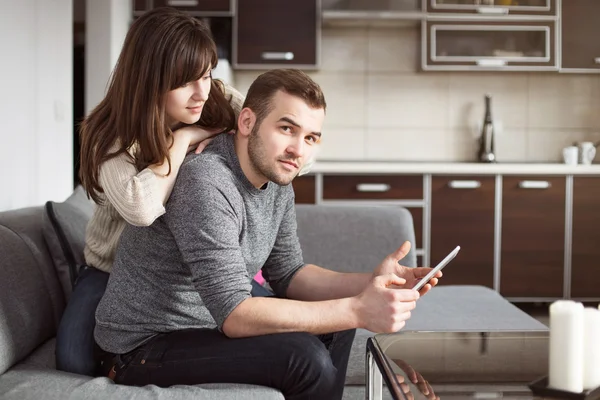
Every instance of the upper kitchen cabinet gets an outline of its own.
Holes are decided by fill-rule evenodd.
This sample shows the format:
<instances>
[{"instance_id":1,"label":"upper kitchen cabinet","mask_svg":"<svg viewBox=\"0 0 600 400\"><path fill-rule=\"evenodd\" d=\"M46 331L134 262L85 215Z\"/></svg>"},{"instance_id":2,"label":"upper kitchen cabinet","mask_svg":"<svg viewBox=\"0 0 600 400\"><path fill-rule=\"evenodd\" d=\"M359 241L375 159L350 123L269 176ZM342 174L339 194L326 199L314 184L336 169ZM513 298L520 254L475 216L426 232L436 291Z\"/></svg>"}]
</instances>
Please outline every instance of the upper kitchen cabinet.
<instances>
[{"instance_id":1,"label":"upper kitchen cabinet","mask_svg":"<svg viewBox=\"0 0 600 400\"><path fill-rule=\"evenodd\" d=\"M562 2L561 20L562 48L562 54L561 71L568 72L600 72L600 42L598 39L600 36L600 1L596 0L567 0Z\"/></svg>"},{"instance_id":2,"label":"upper kitchen cabinet","mask_svg":"<svg viewBox=\"0 0 600 400\"><path fill-rule=\"evenodd\" d=\"M202 17L221 16L225 17L234 15L235 7L235 0L133 0L134 11L134 15L138 15L153 8L167 6L175 8L194 16Z\"/></svg>"},{"instance_id":3,"label":"upper kitchen cabinet","mask_svg":"<svg viewBox=\"0 0 600 400\"><path fill-rule=\"evenodd\" d=\"M533 15L556 16L556 0L422 0L426 2L426 9L428 13L451 14L503 15Z\"/></svg>"},{"instance_id":4,"label":"upper kitchen cabinet","mask_svg":"<svg viewBox=\"0 0 600 400\"><path fill-rule=\"evenodd\" d=\"M319 63L320 21L321 4L320 0L285 1L277 0L238 0L233 30L233 67L239 69L266 69L284 66L291 66L304 69L316 69Z\"/></svg>"},{"instance_id":5,"label":"upper kitchen cabinet","mask_svg":"<svg viewBox=\"0 0 600 400\"><path fill-rule=\"evenodd\" d=\"M558 70L556 51L556 20L530 20L526 21L502 19L487 20L467 19L436 19L429 20L422 24L422 70L496 70L531 71Z\"/></svg>"}]
</instances>

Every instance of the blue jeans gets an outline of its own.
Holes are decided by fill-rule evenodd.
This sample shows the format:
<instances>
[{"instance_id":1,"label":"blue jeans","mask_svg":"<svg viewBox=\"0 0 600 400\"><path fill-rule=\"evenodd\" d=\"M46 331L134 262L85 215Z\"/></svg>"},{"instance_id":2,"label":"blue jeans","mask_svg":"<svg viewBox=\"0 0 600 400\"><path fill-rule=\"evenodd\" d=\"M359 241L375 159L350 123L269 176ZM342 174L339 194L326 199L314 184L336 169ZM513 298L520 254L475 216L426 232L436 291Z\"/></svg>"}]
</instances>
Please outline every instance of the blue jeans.
<instances>
[{"instance_id":1,"label":"blue jeans","mask_svg":"<svg viewBox=\"0 0 600 400\"><path fill-rule=\"evenodd\" d=\"M56 346L56 369L67 372L91 376L95 375L96 367L94 356L94 350L95 344L93 334L95 326L95 311L105 291L110 274L92 267L82 266L73 291L62 317L57 331Z\"/></svg>"},{"instance_id":2,"label":"blue jeans","mask_svg":"<svg viewBox=\"0 0 600 400\"><path fill-rule=\"evenodd\" d=\"M94 331L95 325L95 311L105 291L108 282L109 274L93 267L82 266L74 288L59 325L57 332L55 357L57 370L84 375L92 376L96 375L96 364L94 355L95 349ZM253 280L251 296L258 297L272 296L273 293Z\"/></svg>"}]
</instances>

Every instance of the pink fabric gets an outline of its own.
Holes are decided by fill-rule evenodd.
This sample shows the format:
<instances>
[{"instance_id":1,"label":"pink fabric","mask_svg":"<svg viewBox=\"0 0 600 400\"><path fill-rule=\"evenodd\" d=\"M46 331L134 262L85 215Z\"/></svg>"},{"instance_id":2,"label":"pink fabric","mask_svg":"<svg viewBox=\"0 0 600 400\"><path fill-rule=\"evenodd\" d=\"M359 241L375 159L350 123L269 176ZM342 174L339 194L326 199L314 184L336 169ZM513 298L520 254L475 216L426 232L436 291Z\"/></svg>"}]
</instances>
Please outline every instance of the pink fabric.
<instances>
[{"instance_id":1,"label":"pink fabric","mask_svg":"<svg viewBox=\"0 0 600 400\"><path fill-rule=\"evenodd\" d=\"M262 271L260 269L259 272L254 276L254 280L260 284L260 285L264 285L265 281L265 280L262 275Z\"/></svg>"}]
</instances>

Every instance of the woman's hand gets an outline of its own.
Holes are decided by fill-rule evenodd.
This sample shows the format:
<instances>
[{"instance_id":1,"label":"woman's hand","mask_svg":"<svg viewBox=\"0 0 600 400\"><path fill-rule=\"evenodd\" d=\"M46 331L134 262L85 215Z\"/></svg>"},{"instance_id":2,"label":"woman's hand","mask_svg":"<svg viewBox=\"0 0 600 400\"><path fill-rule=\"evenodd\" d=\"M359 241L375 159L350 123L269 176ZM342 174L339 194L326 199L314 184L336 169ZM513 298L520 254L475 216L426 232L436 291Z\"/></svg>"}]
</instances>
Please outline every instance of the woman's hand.
<instances>
[{"instance_id":1,"label":"woman's hand","mask_svg":"<svg viewBox=\"0 0 600 400\"><path fill-rule=\"evenodd\" d=\"M187 145L187 153L195 149L195 153L197 154L201 153L217 134L218 135L222 130L209 130L195 126L186 126L175 131L174 136L175 140L183 140Z\"/></svg>"}]
</instances>

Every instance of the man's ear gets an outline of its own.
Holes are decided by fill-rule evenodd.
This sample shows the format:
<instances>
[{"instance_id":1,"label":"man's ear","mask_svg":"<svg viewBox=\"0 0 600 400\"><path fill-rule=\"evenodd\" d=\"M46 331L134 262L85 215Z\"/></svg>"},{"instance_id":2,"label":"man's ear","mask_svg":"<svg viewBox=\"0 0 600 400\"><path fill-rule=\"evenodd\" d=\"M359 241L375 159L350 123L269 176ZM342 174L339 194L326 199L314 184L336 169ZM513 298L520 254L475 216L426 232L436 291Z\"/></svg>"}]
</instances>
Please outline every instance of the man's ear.
<instances>
[{"instance_id":1,"label":"man's ear","mask_svg":"<svg viewBox=\"0 0 600 400\"><path fill-rule=\"evenodd\" d=\"M252 131L253 128L256 121L256 115L251 109L246 107L242 109L239 115L238 120L238 133L243 136L248 137Z\"/></svg>"}]
</instances>

